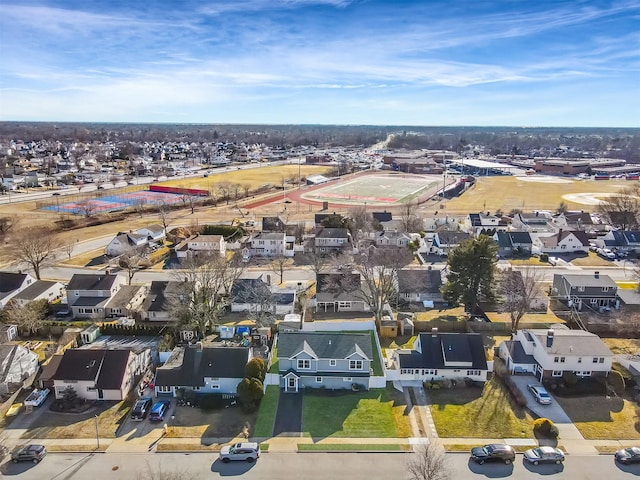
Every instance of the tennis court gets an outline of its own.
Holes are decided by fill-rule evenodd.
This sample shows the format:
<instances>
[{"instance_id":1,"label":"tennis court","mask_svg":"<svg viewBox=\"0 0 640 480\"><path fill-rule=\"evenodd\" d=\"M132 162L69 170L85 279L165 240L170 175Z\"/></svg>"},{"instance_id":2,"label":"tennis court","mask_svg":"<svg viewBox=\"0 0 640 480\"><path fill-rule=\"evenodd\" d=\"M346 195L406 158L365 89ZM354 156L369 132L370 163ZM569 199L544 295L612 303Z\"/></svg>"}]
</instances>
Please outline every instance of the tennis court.
<instances>
[{"instance_id":1,"label":"tennis court","mask_svg":"<svg viewBox=\"0 0 640 480\"><path fill-rule=\"evenodd\" d=\"M302 194L302 199L317 202L326 201L339 204L350 204L391 205L413 201L417 201L429 195L433 195L437 189L442 187L442 179L438 176L394 174L368 174L359 176L345 182L333 183L321 188Z\"/></svg>"},{"instance_id":2,"label":"tennis court","mask_svg":"<svg viewBox=\"0 0 640 480\"><path fill-rule=\"evenodd\" d=\"M183 196L177 194L157 192L153 192L144 190L114 195L110 195L79 201L69 202L52 205L48 205L42 208L48 210L57 211L70 214L82 214L88 211L94 213L98 213L116 211L136 206L145 205L157 205L164 204L171 205L183 202Z\"/></svg>"}]
</instances>

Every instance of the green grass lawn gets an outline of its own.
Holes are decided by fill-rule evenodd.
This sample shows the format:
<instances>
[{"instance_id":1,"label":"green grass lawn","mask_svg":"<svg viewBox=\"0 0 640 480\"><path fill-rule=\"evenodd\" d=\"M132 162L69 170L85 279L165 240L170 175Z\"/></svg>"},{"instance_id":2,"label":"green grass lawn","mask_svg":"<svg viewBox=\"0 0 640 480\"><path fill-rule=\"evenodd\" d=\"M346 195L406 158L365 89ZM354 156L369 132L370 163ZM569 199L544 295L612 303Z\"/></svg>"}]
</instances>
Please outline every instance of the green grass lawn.
<instances>
[{"instance_id":1,"label":"green grass lawn","mask_svg":"<svg viewBox=\"0 0 640 480\"><path fill-rule=\"evenodd\" d=\"M623 398L618 398L592 395L571 398L556 396L557 401L562 407L584 437L588 439L612 439L616 440L625 439L640 439L640 419L636 413L635 403Z\"/></svg>"},{"instance_id":2,"label":"green grass lawn","mask_svg":"<svg viewBox=\"0 0 640 480\"><path fill-rule=\"evenodd\" d=\"M273 433L273 428L277 409L278 401L280 393L280 389L278 385L270 385L266 387L266 392L260 403L257 420L253 434L256 437L271 437Z\"/></svg>"},{"instance_id":3,"label":"green grass lawn","mask_svg":"<svg viewBox=\"0 0 640 480\"><path fill-rule=\"evenodd\" d=\"M428 391L428 395L431 402L431 411L439 436L444 437L507 438L532 438L532 418L522 409L513 406L507 391L494 377L481 388L458 388Z\"/></svg>"},{"instance_id":4,"label":"green grass lawn","mask_svg":"<svg viewBox=\"0 0 640 480\"><path fill-rule=\"evenodd\" d=\"M381 363L380 351L379 350L375 338L376 333L372 330L370 333L371 337L373 357L371 364L371 368L373 369L373 376L381 376L384 374Z\"/></svg>"},{"instance_id":5,"label":"green grass lawn","mask_svg":"<svg viewBox=\"0 0 640 480\"><path fill-rule=\"evenodd\" d=\"M272 353L272 362L270 367L268 373L278 373L279 363L277 355L277 343L276 346L273 350Z\"/></svg>"},{"instance_id":6,"label":"green grass lawn","mask_svg":"<svg viewBox=\"0 0 640 480\"><path fill-rule=\"evenodd\" d=\"M389 392L385 389L373 389L367 392L343 392L338 393L321 391L305 393L303 409L303 430L305 436L318 437L346 437L361 438L382 437L393 438L409 436L411 431L408 418L404 413L405 405L400 403L399 398L393 392Z\"/></svg>"}]
</instances>

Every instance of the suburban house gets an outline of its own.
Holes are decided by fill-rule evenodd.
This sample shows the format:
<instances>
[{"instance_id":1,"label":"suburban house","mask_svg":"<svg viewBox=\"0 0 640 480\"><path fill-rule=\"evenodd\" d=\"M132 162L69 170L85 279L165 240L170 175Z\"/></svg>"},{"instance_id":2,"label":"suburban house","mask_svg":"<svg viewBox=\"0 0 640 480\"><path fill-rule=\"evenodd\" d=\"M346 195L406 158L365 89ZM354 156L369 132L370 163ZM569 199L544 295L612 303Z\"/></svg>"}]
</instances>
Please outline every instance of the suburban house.
<instances>
[{"instance_id":1,"label":"suburban house","mask_svg":"<svg viewBox=\"0 0 640 480\"><path fill-rule=\"evenodd\" d=\"M73 318L105 318L106 314L106 307L108 303L125 282L125 278L112 274L99 273L95 274L74 274L67 286L67 299Z\"/></svg>"},{"instance_id":2,"label":"suburban house","mask_svg":"<svg viewBox=\"0 0 640 480\"><path fill-rule=\"evenodd\" d=\"M506 222L502 221L502 217L499 216L481 213L470 213L465 220L463 224L463 229L474 236L478 236L480 233L490 231L503 230L507 228Z\"/></svg>"},{"instance_id":3,"label":"suburban house","mask_svg":"<svg viewBox=\"0 0 640 480\"><path fill-rule=\"evenodd\" d=\"M222 235L210 235L196 234L187 239L184 240L175 247L176 254L178 258L187 258L191 256L208 255L215 255L224 256L226 253L226 243Z\"/></svg>"},{"instance_id":4,"label":"suburban house","mask_svg":"<svg viewBox=\"0 0 640 480\"><path fill-rule=\"evenodd\" d=\"M397 271L398 293L399 303L407 303L438 302L442 302L442 295L440 291L442 285L441 270L429 268L415 268L411 269L407 268L401 269Z\"/></svg>"},{"instance_id":5,"label":"suburban house","mask_svg":"<svg viewBox=\"0 0 640 480\"><path fill-rule=\"evenodd\" d=\"M568 231L560 229L558 233L550 236L539 236L537 239L537 243L541 253L546 253L550 254L555 253L572 253L581 252L588 253L589 249L589 240L586 233L582 231Z\"/></svg>"},{"instance_id":6,"label":"suburban house","mask_svg":"<svg viewBox=\"0 0 640 480\"><path fill-rule=\"evenodd\" d=\"M135 371L135 353L129 350L93 349L71 349L65 351L56 371L52 378L55 397L60 400L64 395L64 390L68 387L72 387L80 398L87 400L108 400L119 401L125 399L128 393L135 384L137 374L143 373Z\"/></svg>"},{"instance_id":7,"label":"suburban house","mask_svg":"<svg viewBox=\"0 0 640 480\"><path fill-rule=\"evenodd\" d=\"M434 253L440 255L448 255L449 251L457 247L463 242L472 238L470 234L462 231L442 230L434 233L433 241L430 253Z\"/></svg>"},{"instance_id":8,"label":"suburban house","mask_svg":"<svg viewBox=\"0 0 640 480\"><path fill-rule=\"evenodd\" d=\"M322 222L329 218L335 217L339 220L343 220L344 217L340 214L335 212L331 213L316 213L314 216L314 223L316 227L323 227Z\"/></svg>"},{"instance_id":9,"label":"suburban house","mask_svg":"<svg viewBox=\"0 0 640 480\"><path fill-rule=\"evenodd\" d=\"M350 242L350 234L346 228L321 228L315 233L314 242L314 252L326 254L330 253L339 253L349 246Z\"/></svg>"},{"instance_id":10,"label":"suburban house","mask_svg":"<svg viewBox=\"0 0 640 480\"><path fill-rule=\"evenodd\" d=\"M142 320L149 321L160 321L164 322L174 320L172 313L176 303L181 301L184 297L185 293L185 286L184 282L172 281L152 281L145 298L142 303L139 309Z\"/></svg>"},{"instance_id":11,"label":"suburban house","mask_svg":"<svg viewBox=\"0 0 640 480\"><path fill-rule=\"evenodd\" d=\"M149 242L159 242L165 238L165 230L163 226L158 224L153 224L136 230L136 233L146 235Z\"/></svg>"},{"instance_id":12,"label":"suburban house","mask_svg":"<svg viewBox=\"0 0 640 480\"><path fill-rule=\"evenodd\" d=\"M19 306L23 307L31 302L39 300L46 300L50 303L56 300L62 299L64 292L64 285L60 282L40 280L35 280L35 281L15 295L11 300Z\"/></svg>"},{"instance_id":13,"label":"suburban house","mask_svg":"<svg viewBox=\"0 0 640 480\"><path fill-rule=\"evenodd\" d=\"M107 318L126 317L132 317L141 305L145 298L147 290L147 287L136 285L123 285L107 304L105 312Z\"/></svg>"},{"instance_id":14,"label":"suburban house","mask_svg":"<svg viewBox=\"0 0 640 480\"><path fill-rule=\"evenodd\" d=\"M521 330L512 335L512 340L502 342L499 348L499 355L505 362L509 370L513 373L531 373L541 380L556 377L562 377L566 372L571 372L580 377L607 375L611 370L613 359L613 354L601 339L593 333L581 330L571 330L565 328Z\"/></svg>"},{"instance_id":15,"label":"suburban house","mask_svg":"<svg viewBox=\"0 0 640 480\"><path fill-rule=\"evenodd\" d=\"M38 355L22 345L12 344L4 344L0 346L0 394L6 394L14 391L22 385L24 381L33 375L38 371L39 365Z\"/></svg>"},{"instance_id":16,"label":"suburban house","mask_svg":"<svg viewBox=\"0 0 640 480\"><path fill-rule=\"evenodd\" d=\"M278 217L267 217L262 217L262 232L286 232L286 224L283 220Z\"/></svg>"},{"instance_id":17,"label":"suburban house","mask_svg":"<svg viewBox=\"0 0 640 480\"><path fill-rule=\"evenodd\" d=\"M493 237L497 244L498 248L498 255L505 257L516 255L530 256L532 252L532 248L533 242L531 236L528 232L508 231L497 231Z\"/></svg>"},{"instance_id":18,"label":"suburban house","mask_svg":"<svg viewBox=\"0 0 640 480\"><path fill-rule=\"evenodd\" d=\"M481 334L461 333L440 333L434 328L431 333L421 333L415 341L412 349L398 349L394 351L394 367L399 370L399 379L402 385L410 385L416 382L448 380L462 380L469 379L483 382L487 380L488 367L482 338Z\"/></svg>"},{"instance_id":19,"label":"suburban house","mask_svg":"<svg viewBox=\"0 0 640 480\"><path fill-rule=\"evenodd\" d=\"M231 312L250 312L255 313L267 311L280 316L293 313L295 308L296 294L296 289L279 288L271 285L264 281L262 275L256 278L239 278L234 281L231 290Z\"/></svg>"},{"instance_id":20,"label":"suburban house","mask_svg":"<svg viewBox=\"0 0 640 480\"><path fill-rule=\"evenodd\" d=\"M253 256L265 256L269 257L284 256L294 256L293 244L295 240L295 237L288 237L285 232L260 232L251 237L250 243L250 254Z\"/></svg>"},{"instance_id":21,"label":"suburban house","mask_svg":"<svg viewBox=\"0 0 640 480\"><path fill-rule=\"evenodd\" d=\"M251 358L251 349L243 347L224 347L198 344L198 346L183 346L175 347L166 362L156 369L155 388L156 395L170 395L175 398L179 387L199 393L217 393L231 395L237 394L237 386L244 376L245 366Z\"/></svg>"},{"instance_id":22,"label":"suburban house","mask_svg":"<svg viewBox=\"0 0 640 480\"><path fill-rule=\"evenodd\" d=\"M582 211L576 212L566 212L560 213L553 218L553 223L559 227L567 230L590 231L594 226L592 218L590 214Z\"/></svg>"},{"instance_id":23,"label":"suburban house","mask_svg":"<svg viewBox=\"0 0 640 480\"><path fill-rule=\"evenodd\" d=\"M551 297L564 302L580 311L583 306L596 310L619 307L619 301L617 293L618 285L607 275L602 275L595 271L593 275L587 274L554 274L551 290Z\"/></svg>"},{"instance_id":24,"label":"suburban house","mask_svg":"<svg viewBox=\"0 0 640 480\"><path fill-rule=\"evenodd\" d=\"M369 305L363 300L362 291L361 277L359 273L345 272L337 272L335 273L321 273L316 275L316 285L315 308L315 312L340 312L344 311L359 312L366 312L370 310Z\"/></svg>"},{"instance_id":25,"label":"suburban house","mask_svg":"<svg viewBox=\"0 0 640 480\"><path fill-rule=\"evenodd\" d=\"M371 333L349 333L333 332L329 333L309 332L285 332L278 335L278 365L280 377L280 385L284 392L293 393L305 388L351 389L354 383L368 390L373 356Z\"/></svg>"},{"instance_id":26,"label":"suburban house","mask_svg":"<svg viewBox=\"0 0 640 480\"><path fill-rule=\"evenodd\" d=\"M378 233L375 237L375 243L377 247L392 246L397 247L406 248L412 240L412 236L408 234L403 232L391 231L385 231Z\"/></svg>"},{"instance_id":27,"label":"suburban house","mask_svg":"<svg viewBox=\"0 0 640 480\"><path fill-rule=\"evenodd\" d=\"M556 231L556 227L552 224L552 220L549 213L536 211L532 213L516 213L512 220L512 228L516 231L526 231L530 233L552 233Z\"/></svg>"},{"instance_id":28,"label":"suburban house","mask_svg":"<svg viewBox=\"0 0 640 480\"><path fill-rule=\"evenodd\" d=\"M385 211L383 212L371 212L371 215L373 219L379 223L387 222L392 220L393 218L392 213L390 212Z\"/></svg>"},{"instance_id":29,"label":"suburban house","mask_svg":"<svg viewBox=\"0 0 640 480\"><path fill-rule=\"evenodd\" d=\"M618 251L636 254L640 253L640 231L617 230L613 230L606 233L601 239L602 247L611 249L613 251Z\"/></svg>"},{"instance_id":30,"label":"suburban house","mask_svg":"<svg viewBox=\"0 0 640 480\"><path fill-rule=\"evenodd\" d=\"M4 272L0 272L0 308L4 308L13 297L33 283L35 280L31 275L23 273Z\"/></svg>"},{"instance_id":31,"label":"suburban house","mask_svg":"<svg viewBox=\"0 0 640 480\"><path fill-rule=\"evenodd\" d=\"M106 245L105 251L108 256L119 256L131 251L138 251L145 247L148 243L148 239L146 235L135 232L130 232L126 233L120 232Z\"/></svg>"}]
</instances>

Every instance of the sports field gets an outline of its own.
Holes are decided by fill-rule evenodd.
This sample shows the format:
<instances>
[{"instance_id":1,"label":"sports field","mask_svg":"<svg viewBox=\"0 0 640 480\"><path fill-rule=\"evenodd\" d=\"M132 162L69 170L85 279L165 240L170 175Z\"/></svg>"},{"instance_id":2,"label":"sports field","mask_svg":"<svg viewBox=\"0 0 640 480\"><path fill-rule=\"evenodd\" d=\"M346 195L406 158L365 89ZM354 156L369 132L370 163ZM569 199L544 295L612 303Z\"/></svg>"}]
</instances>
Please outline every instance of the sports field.
<instances>
[{"instance_id":1,"label":"sports field","mask_svg":"<svg viewBox=\"0 0 640 480\"><path fill-rule=\"evenodd\" d=\"M442 188L442 180L439 176L392 174L367 174L358 176L350 180L330 183L323 187L315 189L302 195L302 199L317 202L327 201L333 203L349 205L353 204L386 205L391 206L395 204L404 203L422 198L429 194L433 195L438 188Z\"/></svg>"},{"instance_id":2,"label":"sports field","mask_svg":"<svg viewBox=\"0 0 640 480\"><path fill-rule=\"evenodd\" d=\"M447 211L466 213L484 210L509 212L514 209L531 210L556 210L561 202L565 202L570 210L579 210L592 211L597 204L608 196L615 195L622 189L637 184L637 181L617 180L596 181L592 180L579 180L569 177L558 177L536 175L524 177L510 176L478 177L475 186L467 191L461 196L447 201Z\"/></svg>"},{"instance_id":3,"label":"sports field","mask_svg":"<svg viewBox=\"0 0 640 480\"><path fill-rule=\"evenodd\" d=\"M71 202L61 203L44 207L45 210L50 210L72 214L81 214L87 211L94 213L110 212L124 209L141 204L146 205L156 205L165 204L170 205L177 204L183 201L182 196L175 194L147 191L141 190L141 191L105 196L80 202Z\"/></svg>"}]
</instances>

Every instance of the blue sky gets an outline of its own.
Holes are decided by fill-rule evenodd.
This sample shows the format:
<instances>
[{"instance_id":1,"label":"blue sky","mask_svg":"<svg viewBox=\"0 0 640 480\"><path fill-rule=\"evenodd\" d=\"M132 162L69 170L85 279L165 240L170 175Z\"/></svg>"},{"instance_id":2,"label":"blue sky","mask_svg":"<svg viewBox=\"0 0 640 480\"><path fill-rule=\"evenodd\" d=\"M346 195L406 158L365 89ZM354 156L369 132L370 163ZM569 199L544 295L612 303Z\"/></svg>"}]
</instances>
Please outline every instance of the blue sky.
<instances>
[{"instance_id":1,"label":"blue sky","mask_svg":"<svg viewBox=\"0 0 640 480\"><path fill-rule=\"evenodd\" d=\"M0 7L0 120L204 123L300 123L323 124L579 126L640 127L640 0L583 1L543 0L466 1L344 0L232 0L210 1L110 0L56 1L2 0Z\"/></svg>"}]
</instances>

